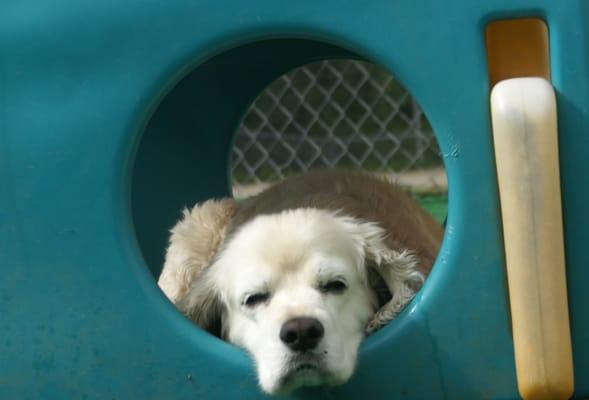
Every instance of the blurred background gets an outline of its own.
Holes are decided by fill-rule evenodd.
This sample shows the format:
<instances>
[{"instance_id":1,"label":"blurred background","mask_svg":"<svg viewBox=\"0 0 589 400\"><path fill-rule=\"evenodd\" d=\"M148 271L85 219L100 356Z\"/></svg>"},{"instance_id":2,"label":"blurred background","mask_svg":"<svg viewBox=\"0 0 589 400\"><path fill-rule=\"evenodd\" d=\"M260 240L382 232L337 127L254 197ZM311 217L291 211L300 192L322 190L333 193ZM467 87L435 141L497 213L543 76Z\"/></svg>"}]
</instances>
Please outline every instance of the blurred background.
<instances>
[{"instance_id":1,"label":"blurred background","mask_svg":"<svg viewBox=\"0 0 589 400\"><path fill-rule=\"evenodd\" d=\"M447 214L447 181L440 152L433 131L421 109L408 92L385 70L377 65L355 60L326 60L302 66L278 78L260 94L246 113L238 130L232 151L232 176L234 197L244 198L289 175L316 168L335 167L358 168L387 176L407 189L432 214L441 222Z\"/></svg>"}]
</instances>

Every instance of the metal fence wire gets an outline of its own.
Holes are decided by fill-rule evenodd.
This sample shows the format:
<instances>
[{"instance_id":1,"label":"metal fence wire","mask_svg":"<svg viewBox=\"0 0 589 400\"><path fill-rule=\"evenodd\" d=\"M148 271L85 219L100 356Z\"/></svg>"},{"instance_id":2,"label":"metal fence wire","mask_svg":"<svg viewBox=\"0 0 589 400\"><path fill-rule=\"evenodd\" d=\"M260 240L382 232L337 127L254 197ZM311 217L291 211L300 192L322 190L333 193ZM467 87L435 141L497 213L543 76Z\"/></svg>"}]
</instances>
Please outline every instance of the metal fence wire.
<instances>
[{"instance_id":1,"label":"metal fence wire","mask_svg":"<svg viewBox=\"0 0 589 400\"><path fill-rule=\"evenodd\" d=\"M232 154L232 172L234 184L257 184L277 180L287 175L319 167L353 167L397 175L413 171L424 171L434 188L444 190L442 159L432 129L420 108L405 89L384 69L373 64L354 60L326 60L302 66L280 77L264 90L253 103L243 119L235 139ZM443 180L439 178L442 169Z\"/></svg>"}]
</instances>

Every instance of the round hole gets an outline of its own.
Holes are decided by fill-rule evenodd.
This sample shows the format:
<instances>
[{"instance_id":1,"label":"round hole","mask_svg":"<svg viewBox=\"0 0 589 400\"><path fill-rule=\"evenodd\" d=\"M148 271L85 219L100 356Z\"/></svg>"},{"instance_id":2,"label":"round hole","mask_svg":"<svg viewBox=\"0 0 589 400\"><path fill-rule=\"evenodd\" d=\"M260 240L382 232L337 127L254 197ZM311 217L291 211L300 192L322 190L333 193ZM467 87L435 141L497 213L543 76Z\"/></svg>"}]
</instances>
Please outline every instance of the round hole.
<instances>
[{"instance_id":1,"label":"round hole","mask_svg":"<svg viewBox=\"0 0 589 400\"><path fill-rule=\"evenodd\" d=\"M170 229L179 218L182 209L207 199L229 196L231 188L235 197L243 198L258 192L273 182L291 174L319 167L353 167L387 175L412 192L419 202L441 222L445 219L447 208L447 182L442 160L433 131L421 109L405 88L385 69L339 47L307 40L284 39L259 42L239 47L216 56L191 71L164 97L147 124L137 153L133 172L132 205L135 228L142 253L155 278L161 270ZM276 51L285 55L277 60Z\"/></svg>"},{"instance_id":2,"label":"round hole","mask_svg":"<svg viewBox=\"0 0 589 400\"><path fill-rule=\"evenodd\" d=\"M333 166L355 167L390 176L415 194L421 203L442 222L445 217L447 204L446 178L434 134L419 106L402 86L385 70L340 47L312 41L283 39L259 42L242 46L222 53L193 69L164 97L148 122L138 148L132 175L132 211L138 243L149 268L156 279L161 271L170 229L180 218L182 209L211 198L231 197L246 197L284 176L311 168Z\"/></svg>"}]
</instances>

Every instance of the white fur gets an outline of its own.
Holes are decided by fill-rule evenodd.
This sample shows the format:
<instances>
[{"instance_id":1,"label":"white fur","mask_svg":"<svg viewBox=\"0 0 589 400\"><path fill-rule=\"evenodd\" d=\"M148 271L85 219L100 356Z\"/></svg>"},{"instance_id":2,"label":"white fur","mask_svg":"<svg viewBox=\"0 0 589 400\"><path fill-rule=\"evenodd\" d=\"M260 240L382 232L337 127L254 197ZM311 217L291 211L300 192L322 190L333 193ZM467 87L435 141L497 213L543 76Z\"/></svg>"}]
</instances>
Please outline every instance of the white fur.
<instances>
[{"instance_id":1,"label":"white fur","mask_svg":"<svg viewBox=\"0 0 589 400\"><path fill-rule=\"evenodd\" d=\"M186 275L178 271L195 269L191 264L191 241L183 237L190 232L182 228L182 222L174 229L163 273L164 283L160 277L160 286L185 314L205 328L216 319L222 319L222 337L246 349L255 360L260 385L267 393L284 393L302 385L340 384L348 380L354 371L359 344L366 333L380 323L387 322L410 300L423 277L416 269L416 260L407 252L398 252L387 248L383 241L383 231L377 224L365 222L336 213L317 209L298 209L275 214L258 216L243 226L225 241L211 265L185 289ZM284 322L295 317L310 317L318 319L324 327L324 335L317 347L308 354L317 366L317 370L292 372L303 360L280 341L279 332ZM368 267L376 269L394 295L388 305L375 316L377 309L376 296L369 283ZM326 293L319 290L322 284L336 277L345 281L348 288L341 293ZM243 304L246 295L266 290L271 295L266 302L252 307ZM181 276L180 289L174 287L172 276L166 269L177 271L173 276Z\"/></svg>"}]
</instances>

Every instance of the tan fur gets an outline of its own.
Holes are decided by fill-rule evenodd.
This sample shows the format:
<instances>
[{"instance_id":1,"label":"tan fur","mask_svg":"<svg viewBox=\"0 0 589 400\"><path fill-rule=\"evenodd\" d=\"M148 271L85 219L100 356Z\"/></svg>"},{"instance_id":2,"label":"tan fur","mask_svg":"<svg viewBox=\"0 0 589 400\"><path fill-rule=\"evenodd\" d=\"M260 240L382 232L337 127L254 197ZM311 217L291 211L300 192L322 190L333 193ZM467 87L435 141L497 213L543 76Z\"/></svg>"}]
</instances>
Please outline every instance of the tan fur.
<instances>
[{"instance_id":1,"label":"tan fur","mask_svg":"<svg viewBox=\"0 0 589 400\"><path fill-rule=\"evenodd\" d=\"M443 230L439 223L419 206L410 196L397 186L381 178L358 171L334 170L321 170L288 178L258 195L248 199L240 205L230 223L228 235L248 221L261 214L274 214L288 209L305 208L315 208L335 211L340 210L345 214L361 220L375 222L386 232L385 243L389 248L401 252L409 250L418 258L418 267L424 274L428 273L436 258L443 235Z\"/></svg>"},{"instance_id":2,"label":"tan fur","mask_svg":"<svg viewBox=\"0 0 589 400\"><path fill-rule=\"evenodd\" d=\"M157 284L172 302L177 303L186 293L189 287L212 261L225 237L227 224L235 212L237 206L233 199L224 199L220 200L211 200L196 205L190 210L184 208L182 218L171 231L170 244L167 250L165 264Z\"/></svg>"}]
</instances>

